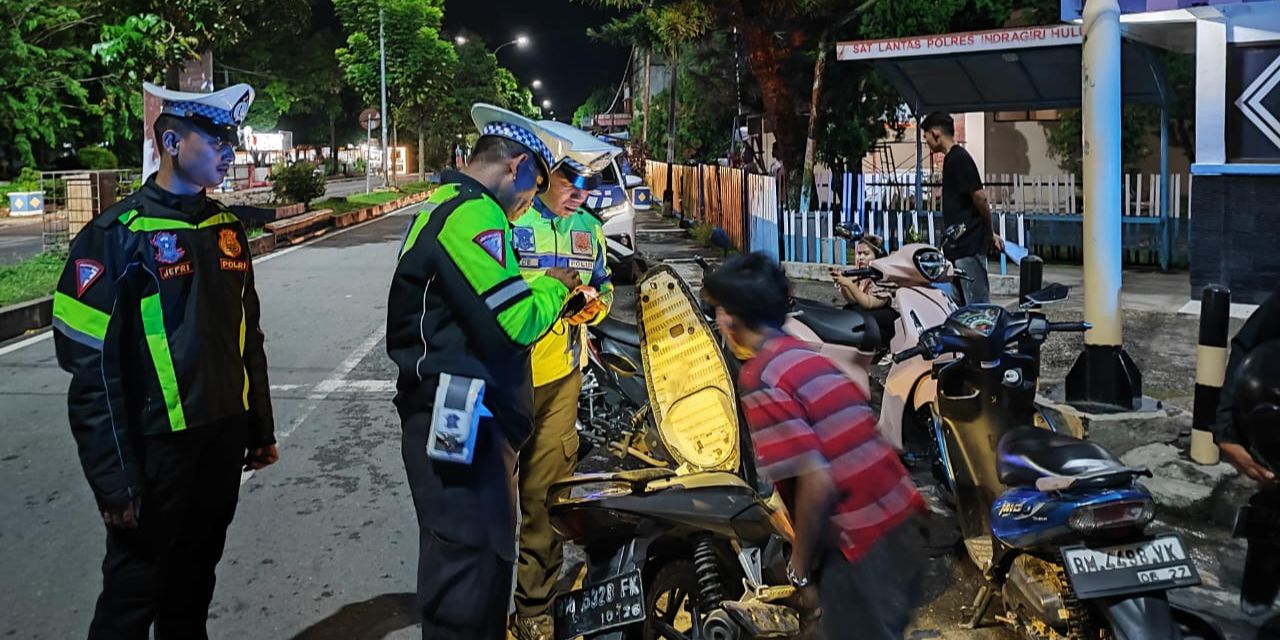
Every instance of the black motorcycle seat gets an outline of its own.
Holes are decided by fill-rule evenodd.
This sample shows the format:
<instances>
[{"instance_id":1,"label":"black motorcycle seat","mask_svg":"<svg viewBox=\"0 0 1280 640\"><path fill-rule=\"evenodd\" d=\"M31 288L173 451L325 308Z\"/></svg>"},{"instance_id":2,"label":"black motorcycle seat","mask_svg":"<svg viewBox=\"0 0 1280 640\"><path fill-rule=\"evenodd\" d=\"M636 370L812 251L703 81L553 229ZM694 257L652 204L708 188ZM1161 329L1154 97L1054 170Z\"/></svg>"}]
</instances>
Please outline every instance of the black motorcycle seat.
<instances>
[{"instance_id":1,"label":"black motorcycle seat","mask_svg":"<svg viewBox=\"0 0 1280 640\"><path fill-rule=\"evenodd\" d=\"M1117 472L1117 482L1129 479L1133 470L1125 466L1108 451L1098 444L1039 428L1027 426L1015 429L1002 437L997 446L997 469L1000 482L1008 486L1034 486L1039 479L1049 477L1074 477L1088 475L1105 475L1109 472Z\"/></svg>"},{"instance_id":2,"label":"black motorcycle seat","mask_svg":"<svg viewBox=\"0 0 1280 640\"><path fill-rule=\"evenodd\" d=\"M880 347L879 325L860 311L834 308L804 301L796 300L793 310L797 312L793 318L809 328L825 343L873 351Z\"/></svg>"},{"instance_id":3,"label":"black motorcycle seat","mask_svg":"<svg viewBox=\"0 0 1280 640\"><path fill-rule=\"evenodd\" d=\"M589 329L610 340L636 348L640 347L640 338L637 326L607 316L598 324Z\"/></svg>"}]
</instances>

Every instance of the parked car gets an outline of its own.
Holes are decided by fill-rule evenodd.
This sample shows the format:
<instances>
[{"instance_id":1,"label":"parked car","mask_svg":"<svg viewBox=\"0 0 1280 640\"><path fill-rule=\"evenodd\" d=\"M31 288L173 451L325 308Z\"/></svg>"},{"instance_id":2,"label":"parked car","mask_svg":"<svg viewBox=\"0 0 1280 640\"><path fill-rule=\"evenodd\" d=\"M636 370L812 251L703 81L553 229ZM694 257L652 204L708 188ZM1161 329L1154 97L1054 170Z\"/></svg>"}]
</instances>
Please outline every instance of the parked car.
<instances>
[{"instance_id":1,"label":"parked car","mask_svg":"<svg viewBox=\"0 0 1280 640\"><path fill-rule=\"evenodd\" d=\"M652 200L650 190L639 177L622 173L616 159L604 171L601 187L591 193L586 202L586 208L601 220L608 245L608 258L614 281L620 284L630 284L636 280L637 260L636 211L649 210Z\"/></svg>"}]
</instances>

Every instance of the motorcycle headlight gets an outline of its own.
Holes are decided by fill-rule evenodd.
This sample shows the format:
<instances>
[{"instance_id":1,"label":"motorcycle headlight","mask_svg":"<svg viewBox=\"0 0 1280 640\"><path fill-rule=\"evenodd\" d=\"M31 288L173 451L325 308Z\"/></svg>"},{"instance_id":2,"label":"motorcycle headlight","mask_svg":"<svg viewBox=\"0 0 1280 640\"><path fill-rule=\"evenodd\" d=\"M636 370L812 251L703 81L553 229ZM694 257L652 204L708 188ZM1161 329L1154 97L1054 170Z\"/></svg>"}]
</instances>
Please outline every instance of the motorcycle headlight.
<instances>
[{"instance_id":1,"label":"motorcycle headlight","mask_svg":"<svg viewBox=\"0 0 1280 640\"><path fill-rule=\"evenodd\" d=\"M631 485L627 482L615 481L599 481L584 483L571 487L568 496L569 500L582 501L588 501L606 498L623 496L632 493Z\"/></svg>"},{"instance_id":2,"label":"motorcycle headlight","mask_svg":"<svg viewBox=\"0 0 1280 640\"><path fill-rule=\"evenodd\" d=\"M942 253L932 249L924 249L919 251L913 256L913 260L916 267L925 278L932 282L940 281L944 277L949 263Z\"/></svg>"}]
</instances>

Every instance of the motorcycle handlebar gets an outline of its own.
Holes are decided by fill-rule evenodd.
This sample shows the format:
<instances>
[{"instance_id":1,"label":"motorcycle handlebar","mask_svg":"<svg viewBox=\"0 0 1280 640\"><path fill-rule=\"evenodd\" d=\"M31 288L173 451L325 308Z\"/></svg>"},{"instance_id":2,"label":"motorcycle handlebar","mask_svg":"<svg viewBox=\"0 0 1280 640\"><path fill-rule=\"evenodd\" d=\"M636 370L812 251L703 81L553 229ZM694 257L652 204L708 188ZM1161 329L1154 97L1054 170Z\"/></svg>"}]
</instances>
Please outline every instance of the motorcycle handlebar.
<instances>
[{"instance_id":1,"label":"motorcycle handlebar","mask_svg":"<svg viewBox=\"0 0 1280 640\"><path fill-rule=\"evenodd\" d=\"M1092 329L1092 324L1085 322L1068 322L1064 323L1048 323L1047 328L1049 332L1084 332Z\"/></svg>"},{"instance_id":2,"label":"motorcycle handlebar","mask_svg":"<svg viewBox=\"0 0 1280 640\"><path fill-rule=\"evenodd\" d=\"M694 263L698 265L704 272L711 271L711 267L709 263L702 256L698 255L693 258Z\"/></svg>"},{"instance_id":3,"label":"motorcycle handlebar","mask_svg":"<svg viewBox=\"0 0 1280 640\"><path fill-rule=\"evenodd\" d=\"M924 355L924 351L919 346L915 346L907 349L901 352L895 353L892 357L893 362L896 364L915 357Z\"/></svg>"}]
</instances>

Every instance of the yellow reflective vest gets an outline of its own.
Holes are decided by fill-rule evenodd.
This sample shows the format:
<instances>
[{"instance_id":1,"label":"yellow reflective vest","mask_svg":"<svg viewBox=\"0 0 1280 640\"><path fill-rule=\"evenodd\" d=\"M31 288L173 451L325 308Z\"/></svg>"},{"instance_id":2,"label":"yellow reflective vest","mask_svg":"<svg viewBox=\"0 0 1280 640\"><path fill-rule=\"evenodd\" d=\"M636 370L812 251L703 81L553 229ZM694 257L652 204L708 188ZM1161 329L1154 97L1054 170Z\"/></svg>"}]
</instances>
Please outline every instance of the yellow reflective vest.
<instances>
[{"instance_id":1,"label":"yellow reflective vest","mask_svg":"<svg viewBox=\"0 0 1280 640\"><path fill-rule=\"evenodd\" d=\"M540 198L535 198L533 207L514 223L512 239L524 278L536 278L552 267L565 267L578 270L584 283L597 289L606 308L589 323L598 323L609 313L613 299L613 287L607 261L604 233L601 222L584 208L565 218L558 217L543 204ZM532 374L534 387L541 386L563 378L586 364L585 339L586 326L572 326L559 319L534 346L532 356Z\"/></svg>"}]
</instances>

